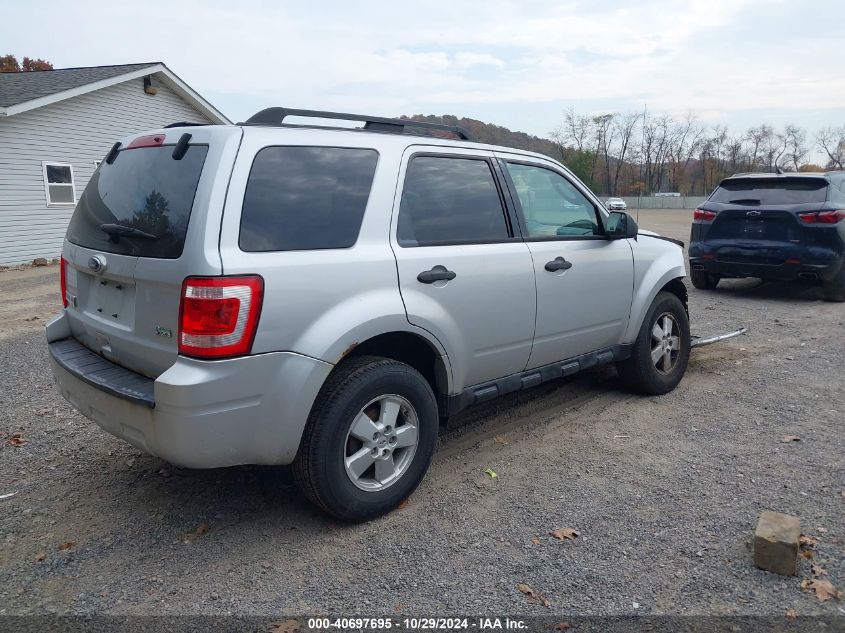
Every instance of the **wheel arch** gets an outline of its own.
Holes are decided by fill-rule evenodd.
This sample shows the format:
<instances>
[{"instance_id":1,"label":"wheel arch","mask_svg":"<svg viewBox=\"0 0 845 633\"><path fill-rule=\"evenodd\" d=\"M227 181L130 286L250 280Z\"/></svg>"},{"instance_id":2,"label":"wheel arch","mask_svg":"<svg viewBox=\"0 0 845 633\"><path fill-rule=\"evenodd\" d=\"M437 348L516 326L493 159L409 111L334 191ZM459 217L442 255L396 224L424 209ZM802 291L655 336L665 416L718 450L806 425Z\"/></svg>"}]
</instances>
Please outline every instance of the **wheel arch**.
<instances>
[{"instance_id":1,"label":"wheel arch","mask_svg":"<svg viewBox=\"0 0 845 633\"><path fill-rule=\"evenodd\" d=\"M686 285L683 281L683 278L678 277L670 280L661 287L657 292L666 291L676 295L683 305L688 317L689 317L688 292Z\"/></svg>"},{"instance_id":2,"label":"wheel arch","mask_svg":"<svg viewBox=\"0 0 845 633\"><path fill-rule=\"evenodd\" d=\"M681 265L665 269L661 275L654 266L650 269L643 280L635 291L629 322L623 342L630 343L635 341L644 318L658 293L665 290L678 296L688 313L688 292L683 280L686 275L685 268Z\"/></svg>"},{"instance_id":3,"label":"wheel arch","mask_svg":"<svg viewBox=\"0 0 845 633\"><path fill-rule=\"evenodd\" d=\"M345 352L341 360L361 356L380 356L404 363L419 371L431 387L440 403L449 392L451 381L451 371L448 359L435 344L419 334L407 331L393 331L376 335L352 346Z\"/></svg>"}]
</instances>

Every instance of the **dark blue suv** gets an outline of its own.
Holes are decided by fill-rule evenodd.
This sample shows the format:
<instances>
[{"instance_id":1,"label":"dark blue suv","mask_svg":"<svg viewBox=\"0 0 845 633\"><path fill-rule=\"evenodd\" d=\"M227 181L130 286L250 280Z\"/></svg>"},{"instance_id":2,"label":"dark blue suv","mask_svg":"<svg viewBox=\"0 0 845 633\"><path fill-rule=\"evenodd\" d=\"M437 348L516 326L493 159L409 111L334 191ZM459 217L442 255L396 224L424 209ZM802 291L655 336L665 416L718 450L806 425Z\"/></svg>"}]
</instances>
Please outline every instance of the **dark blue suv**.
<instances>
[{"instance_id":1,"label":"dark blue suv","mask_svg":"<svg viewBox=\"0 0 845 633\"><path fill-rule=\"evenodd\" d=\"M811 173L781 174L739 174L723 180L707 200L694 213L689 251L691 281L696 288L713 289L722 277L754 277L773 281L802 280L822 286L825 300L845 302L845 172Z\"/></svg>"}]
</instances>

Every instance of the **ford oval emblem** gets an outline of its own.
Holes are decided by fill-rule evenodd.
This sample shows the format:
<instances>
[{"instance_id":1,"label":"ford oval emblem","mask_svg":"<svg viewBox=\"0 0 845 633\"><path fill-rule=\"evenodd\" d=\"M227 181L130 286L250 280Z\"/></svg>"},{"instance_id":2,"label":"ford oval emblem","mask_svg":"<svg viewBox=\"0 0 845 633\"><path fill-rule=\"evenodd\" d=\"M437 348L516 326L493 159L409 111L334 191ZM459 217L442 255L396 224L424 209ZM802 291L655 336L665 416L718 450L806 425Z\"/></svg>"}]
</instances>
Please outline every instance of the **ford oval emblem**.
<instances>
[{"instance_id":1,"label":"ford oval emblem","mask_svg":"<svg viewBox=\"0 0 845 633\"><path fill-rule=\"evenodd\" d=\"M761 212L757 210L751 210L745 214L749 217L757 217L761 215Z\"/></svg>"},{"instance_id":2,"label":"ford oval emblem","mask_svg":"<svg viewBox=\"0 0 845 633\"><path fill-rule=\"evenodd\" d=\"M91 257L88 261L88 266L93 272L98 273L103 272L106 268L107 264L106 259L100 255L96 255Z\"/></svg>"}]
</instances>

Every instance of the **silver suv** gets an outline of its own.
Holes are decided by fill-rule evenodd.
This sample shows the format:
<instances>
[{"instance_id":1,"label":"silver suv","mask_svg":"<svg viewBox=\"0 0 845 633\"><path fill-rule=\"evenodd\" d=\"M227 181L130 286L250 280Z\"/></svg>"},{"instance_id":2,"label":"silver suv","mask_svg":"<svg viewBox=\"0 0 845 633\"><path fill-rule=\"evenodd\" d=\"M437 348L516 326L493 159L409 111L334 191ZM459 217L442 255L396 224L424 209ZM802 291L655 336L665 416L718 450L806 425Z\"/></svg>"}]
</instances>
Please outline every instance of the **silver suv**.
<instances>
[{"instance_id":1,"label":"silver suv","mask_svg":"<svg viewBox=\"0 0 845 633\"><path fill-rule=\"evenodd\" d=\"M679 243L642 230L625 213L607 213L598 199L562 165L540 154L474 143L461 129L355 115L269 108L236 126L189 126L182 124L122 140L109 152L84 191L69 226L60 269L64 309L46 328L53 370L61 392L74 407L104 429L147 452L184 467L206 468L245 464L291 464L302 490L315 503L340 519L361 520L385 513L412 493L430 464L440 420L476 403L601 365L615 363L622 380L640 393L662 394L676 387L686 369L690 348L684 261ZM359 129L284 124L290 115L363 121Z\"/></svg>"}]
</instances>

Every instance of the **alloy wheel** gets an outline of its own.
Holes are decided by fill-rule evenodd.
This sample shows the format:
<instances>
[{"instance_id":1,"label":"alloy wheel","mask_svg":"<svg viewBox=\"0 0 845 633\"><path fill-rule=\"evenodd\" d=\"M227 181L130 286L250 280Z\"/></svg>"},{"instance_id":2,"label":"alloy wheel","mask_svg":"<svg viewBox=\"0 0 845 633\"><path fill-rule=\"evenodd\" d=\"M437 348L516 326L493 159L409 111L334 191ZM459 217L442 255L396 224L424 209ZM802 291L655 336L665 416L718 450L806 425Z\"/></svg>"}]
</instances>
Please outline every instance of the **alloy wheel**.
<instances>
[{"instance_id":1,"label":"alloy wheel","mask_svg":"<svg viewBox=\"0 0 845 633\"><path fill-rule=\"evenodd\" d=\"M671 373L677 364L681 349L680 326L674 315L666 311L658 317L652 329L651 358L658 372L665 375Z\"/></svg>"},{"instance_id":2,"label":"alloy wheel","mask_svg":"<svg viewBox=\"0 0 845 633\"><path fill-rule=\"evenodd\" d=\"M389 394L373 399L363 407L350 424L345 444L344 467L351 482L360 489L373 492L383 490L399 480L409 467L416 452L419 439L419 423L416 411L407 399L399 395Z\"/></svg>"}]
</instances>

